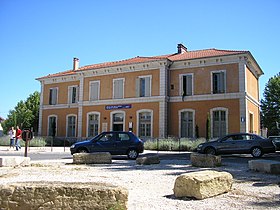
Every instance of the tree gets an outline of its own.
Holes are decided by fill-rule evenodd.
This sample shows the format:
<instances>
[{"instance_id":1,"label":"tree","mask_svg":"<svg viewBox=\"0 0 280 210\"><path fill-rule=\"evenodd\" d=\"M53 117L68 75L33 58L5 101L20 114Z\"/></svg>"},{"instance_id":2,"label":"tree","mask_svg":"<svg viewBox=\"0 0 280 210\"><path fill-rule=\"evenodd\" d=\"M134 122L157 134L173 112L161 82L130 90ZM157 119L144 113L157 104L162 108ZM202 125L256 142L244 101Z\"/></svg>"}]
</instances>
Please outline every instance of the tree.
<instances>
[{"instance_id":1,"label":"tree","mask_svg":"<svg viewBox=\"0 0 280 210\"><path fill-rule=\"evenodd\" d=\"M34 132L37 132L38 128L39 117L40 97L40 93L36 90L33 94L29 95L29 96L26 101L22 101L18 102L18 103L14 109L15 110L10 110L6 120L4 121L3 126L4 132L7 132L10 127L15 127L18 125L22 128L30 128L32 127Z\"/></svg>"},{"instance_id":2,"label":"tree","mask_svg":"<svg viewBox=\"0 0 280 210\"><path fill-rule=\"evenodd\" d=\"M264 99L261 100L261 117L262 127L268 128L268 135L280 135L280 128L279 130L280 122L280 73L277 74L277 75L269 79L269 80L265 87L264 94Z\"/></svg>"}]
</instances>

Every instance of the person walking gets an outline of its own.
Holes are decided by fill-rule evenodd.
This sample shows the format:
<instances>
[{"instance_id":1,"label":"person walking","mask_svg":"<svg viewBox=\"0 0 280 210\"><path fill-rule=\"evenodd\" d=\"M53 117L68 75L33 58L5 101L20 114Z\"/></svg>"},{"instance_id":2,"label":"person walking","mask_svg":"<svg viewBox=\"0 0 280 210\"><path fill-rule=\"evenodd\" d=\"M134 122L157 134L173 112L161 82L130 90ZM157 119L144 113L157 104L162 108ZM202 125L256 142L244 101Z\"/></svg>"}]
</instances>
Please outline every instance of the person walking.
<instances>
[{"instance_id":1,"label":"person walking","mask_svg":"<svg viewBox=\"0 0 280 210\"><path fill-rule=\"evenodd\" d=\"M20 128L18 127L20 126L17 126L16 133L16 146L15 144L17 152L19 148L20 150L21 148L20 144L21 134L22 132Z\"/></svg>"},{"instance_id":2,"label":"person walking","mask_svg":"<svg viewBox=\"0 0 280 210\"><path fill-rule=\"evenodd\" d=\"M10 137L10 149L13 148L14 148L15 144L15 138L16 132L14 128L15 127L11 127L8 133Z\"/></svg>"}]
</instances>

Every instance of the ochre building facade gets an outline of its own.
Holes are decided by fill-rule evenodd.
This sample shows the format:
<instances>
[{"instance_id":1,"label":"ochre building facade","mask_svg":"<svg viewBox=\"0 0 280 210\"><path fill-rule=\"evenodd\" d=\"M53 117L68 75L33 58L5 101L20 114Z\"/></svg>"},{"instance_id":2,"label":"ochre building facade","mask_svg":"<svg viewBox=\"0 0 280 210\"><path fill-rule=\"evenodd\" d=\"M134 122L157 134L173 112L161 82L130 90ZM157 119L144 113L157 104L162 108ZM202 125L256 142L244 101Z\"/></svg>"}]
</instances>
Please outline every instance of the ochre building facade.
<instances>
[{"instance_id":1,"label":"ochre building facade","mask_svg":"<svg viewBox=\"0 0 280 210\"><path fill-rule=\"evenodd\" d=\"M190 51L182 44L178 44L176 53L167 55L147 57L136 57L125 60L90 65L79 67L79 59L73 58L73 69L55 74L48 75L37 79L41 84L41 95L39 125L39 135L73 138L88 138L101 132L114 130L131 131L140 137L144 139L172 136L184 138L206 137L206 122L208 118L211 139L230 133L239 132L248 132L259 133L260 127L259 78L263 72L254 58L249 51L243 51L208 49L204 50Z\"/></svg>"}]
</instances>

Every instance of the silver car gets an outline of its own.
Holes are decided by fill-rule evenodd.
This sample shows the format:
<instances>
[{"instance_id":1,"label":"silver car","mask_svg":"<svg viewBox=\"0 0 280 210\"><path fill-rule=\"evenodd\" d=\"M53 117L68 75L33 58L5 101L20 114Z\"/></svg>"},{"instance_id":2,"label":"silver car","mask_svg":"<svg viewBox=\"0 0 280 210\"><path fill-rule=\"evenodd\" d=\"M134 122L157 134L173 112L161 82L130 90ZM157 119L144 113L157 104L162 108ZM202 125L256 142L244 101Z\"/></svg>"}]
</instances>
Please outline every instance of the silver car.
<instances>
[{"instance_id":1,"label":"silver car","mask_svg":"<svg viewBox=\"0 0 280 210\"><path fill-rule=\"evenodd\" d=\"M197 148L197 152L202 153L215 155L224 154L250 154L254 157L260 157L264 154L267 153L271 153L275 152L275 147L271 140L255 134L249 133L237 133L233 134L227 135L214 141L207 142L200 144Z\"/></svg>"}]
</instances>

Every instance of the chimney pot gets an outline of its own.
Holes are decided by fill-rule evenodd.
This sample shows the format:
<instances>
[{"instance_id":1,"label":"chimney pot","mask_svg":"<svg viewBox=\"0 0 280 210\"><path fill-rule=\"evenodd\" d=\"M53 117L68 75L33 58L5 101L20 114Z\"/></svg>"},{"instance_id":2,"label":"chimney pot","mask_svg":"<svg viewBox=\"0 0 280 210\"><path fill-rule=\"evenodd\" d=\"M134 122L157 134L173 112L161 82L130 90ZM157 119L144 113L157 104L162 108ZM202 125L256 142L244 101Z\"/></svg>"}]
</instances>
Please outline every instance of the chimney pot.
<instances>
[{"instance_id":1,"label":"chimney pot","mask_svg":"<svg viewBox=\"0 0 280 210\"><path fill-rule=\"evenodd\" d=\"M187 47L186 47L182 44L181 43L177 45L177 49L178 49L177 53L180 54L187 52Z\"/></svg>"},{"instance_id":2,"label":"chimney pot","mask_svg":"<svg viewBox=\"0 0 280 210\"><path fill-rule=\"evenodd\" d=\"M74 58L73 61L73 69L74 71L79 69L79 59L78 58Z\"/></svg>"}]
</instances>

